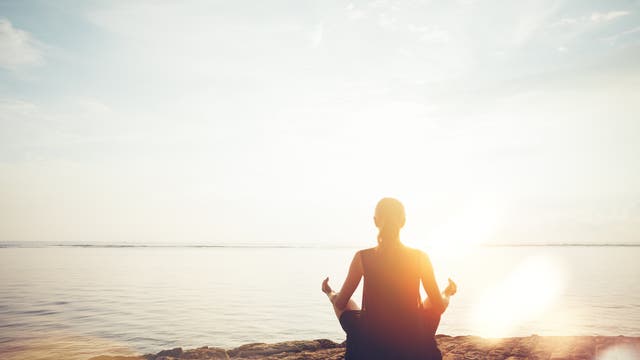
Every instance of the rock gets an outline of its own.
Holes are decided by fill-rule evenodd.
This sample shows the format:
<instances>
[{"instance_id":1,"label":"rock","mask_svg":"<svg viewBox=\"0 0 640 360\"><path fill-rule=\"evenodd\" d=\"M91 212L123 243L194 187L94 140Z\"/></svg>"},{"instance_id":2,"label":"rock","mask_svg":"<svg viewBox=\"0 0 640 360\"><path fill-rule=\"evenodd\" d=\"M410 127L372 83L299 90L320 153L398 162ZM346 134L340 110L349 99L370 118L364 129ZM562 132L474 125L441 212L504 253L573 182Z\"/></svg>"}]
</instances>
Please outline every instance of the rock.
<instances>
[{"instance_id":1,"label":"rock","mask_svg":"<svg viewBox=\"0 0 640 360\"><path fill-rule=\"evenodd\" d=\"M612 345L620 345L634 349L640 349L640 337L606 337L600 336L588 337L552 337L536 336L513 338L489 339L473 336L452 336L438 335L436 339L443 354L443 360L481 359L487 360L562 359L591 359L596 355L605 351ZM181 347L156 353L142 356L103 356L95 357L89 360L240 360L260 359L265 360L342 360L344 356L344 343L340 344L324 339L303 341L290 341L272 344L260 343L246 344L230 350L211 347L204 347L182 351Z\"/></svg>"},{"instance_id":2,"label":"rock","mask_svg":"<svg viewBox=\"0 0 640 360\"><path fill-rule=\"evenodd\" d=\"M255 358L278 354L309 352L317 351L323 349L331 349L340 347L341 345L329 340L323 339L318 340L306 341L292 341L274 344L257 343L244 345L228 351L230 358Z\"/></svg>"},{"instance_id":3,"label":"rock","mask_svg":"<svg viewBox=\"0 0 640 360\"><path fill-rule=\"evenodd\" d=\"M149 360L171 360L180 358L183 352L182 348L178 347L173 349L160 351L160 352L155 355L154 357L150 357Z\"/></svg>"},{"instance_id":4,"label":"rock","mask_svg":"<svg viewBox=\"0 0 640 360\"><path fill-rule=\"evenodd\" d=\"M211 347L204 347L200 348L189 350L183 353L179 359L207 360L228 360L229 358L226 350L219 348Z\"/></svg>"}]
</instances>

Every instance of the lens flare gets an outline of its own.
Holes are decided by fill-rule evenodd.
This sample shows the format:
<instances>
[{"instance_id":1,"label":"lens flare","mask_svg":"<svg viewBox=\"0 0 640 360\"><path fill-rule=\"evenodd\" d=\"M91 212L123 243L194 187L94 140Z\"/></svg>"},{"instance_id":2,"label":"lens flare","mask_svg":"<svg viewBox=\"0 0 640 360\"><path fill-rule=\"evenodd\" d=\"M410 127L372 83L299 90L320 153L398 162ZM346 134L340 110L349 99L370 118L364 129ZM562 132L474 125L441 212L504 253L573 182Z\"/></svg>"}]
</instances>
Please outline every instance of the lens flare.
<instances>
[{"instance_id":1,"label":"lens flare","mask_svg":"<svg viewBox=\"0 0 640 360\"><path fill-rule=\"evenodd\" d=\"M640 359L640 351L636 349L630 344L621 344L619 345L615 345L608 348L603 351L597 356L596 360L635 360Z\"/></svg>"},{"instance_id":2,"label":"lens flare","mask_svg":"<svg viewBox=\"0 0 640 360\"><path fill-rule=\"evenodd\" d=\"M502 281L489 288L477 304L473 312L473 327L477 333L487 337L502 337L511 335L512 330L526 322L538 318L558 297L561 293L564 281L564 273L549 257L541 256L535 256L526 259L519 265Z\"/></svg>"}]
</instances>

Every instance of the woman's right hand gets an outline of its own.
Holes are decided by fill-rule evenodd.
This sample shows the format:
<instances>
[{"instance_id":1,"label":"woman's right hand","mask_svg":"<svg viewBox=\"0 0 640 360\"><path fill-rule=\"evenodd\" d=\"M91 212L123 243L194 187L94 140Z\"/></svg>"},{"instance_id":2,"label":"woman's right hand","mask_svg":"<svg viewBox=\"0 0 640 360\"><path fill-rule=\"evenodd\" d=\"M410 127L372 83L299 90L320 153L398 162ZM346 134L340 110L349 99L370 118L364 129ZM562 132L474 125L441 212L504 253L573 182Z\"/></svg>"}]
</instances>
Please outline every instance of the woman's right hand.
<instances>
[{"instance_id":1,"label":"woman's right hand","mask_svg":"<svg viewBox=\"0 0 640 360\"><path fill-rule=\"evenodd\" d=\"M328 276L322 283L322 292L323 292L328 295L332 292L333 292L332 288L331 288L328 283L329 279Z\"/></svg>"}]
</instances>

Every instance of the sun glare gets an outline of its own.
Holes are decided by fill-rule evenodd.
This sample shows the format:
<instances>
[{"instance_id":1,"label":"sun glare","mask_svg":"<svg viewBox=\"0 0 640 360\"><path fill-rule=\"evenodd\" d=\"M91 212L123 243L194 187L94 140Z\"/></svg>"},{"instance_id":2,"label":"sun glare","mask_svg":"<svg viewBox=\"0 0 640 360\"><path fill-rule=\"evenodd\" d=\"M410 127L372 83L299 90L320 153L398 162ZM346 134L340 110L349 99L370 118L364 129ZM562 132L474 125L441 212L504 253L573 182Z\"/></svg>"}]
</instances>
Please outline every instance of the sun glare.
<instances>
[{"instance_id":1,"label":"sun glare","mask_svg":"<svg viewBox=\"0 0 640 360\"><path fill-rule=\"evenodd\" d=\"M488 337L500 337L512 335L511 332L520 325L541 316L560 295L564 282L564 273L549 257L535 256L525 260L519 265L502 281L488 287L487 291L475 306L473 320L473 327L478 334Z\"/></svg>"},{"instance_id":2,"label":"sun glare","mask_svg":"<svg viewBox=\"0 0 640 360\"><path fill-rule=\"evenodd\" d=\"M618 345L615 345L606 349L597 355L596 360L629 360L640 359L640 352L636 349L630 344L622 344Z\"/></svg>"},{"instance_id":3,"label":"sun glare","mask_svg":"<svg viewBox=\"0 0 640 360\"><path fill-rule=\"evenodd\" d=\"M433 257L447 259L458 258L463 258L472 253L475 247L488 241L495 233L503 213L502 207L495 199L484 196L476 196L469 204L459 215L454 217L447 222L433 230L427 238L429 248Z\"/></svg>"}]
</instances>

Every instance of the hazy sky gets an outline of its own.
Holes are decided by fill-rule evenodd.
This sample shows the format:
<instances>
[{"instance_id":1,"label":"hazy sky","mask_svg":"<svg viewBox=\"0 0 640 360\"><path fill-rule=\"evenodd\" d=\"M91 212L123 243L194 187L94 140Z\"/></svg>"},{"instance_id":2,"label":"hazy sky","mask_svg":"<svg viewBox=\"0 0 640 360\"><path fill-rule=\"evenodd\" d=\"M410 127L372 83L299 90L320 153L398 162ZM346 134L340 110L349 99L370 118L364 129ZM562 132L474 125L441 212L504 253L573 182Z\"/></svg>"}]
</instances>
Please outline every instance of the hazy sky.
<instances>
[{"instance_id":1,"label":"hazy sky","mask_svg":"<svg viewBox=\"0 0 640 360\"><path fill-rule=\"evenodd\" d=\"M232 243L374 243L376 234L370 219L377 199L393 195L405 203L409 215L405 237L427 242L463 237L465 241L524 242L640 242L640 1L383 1L361 2L329 1L19 1L0 1L0 241L147 242Z\"/></svg>"}]
</instances>

